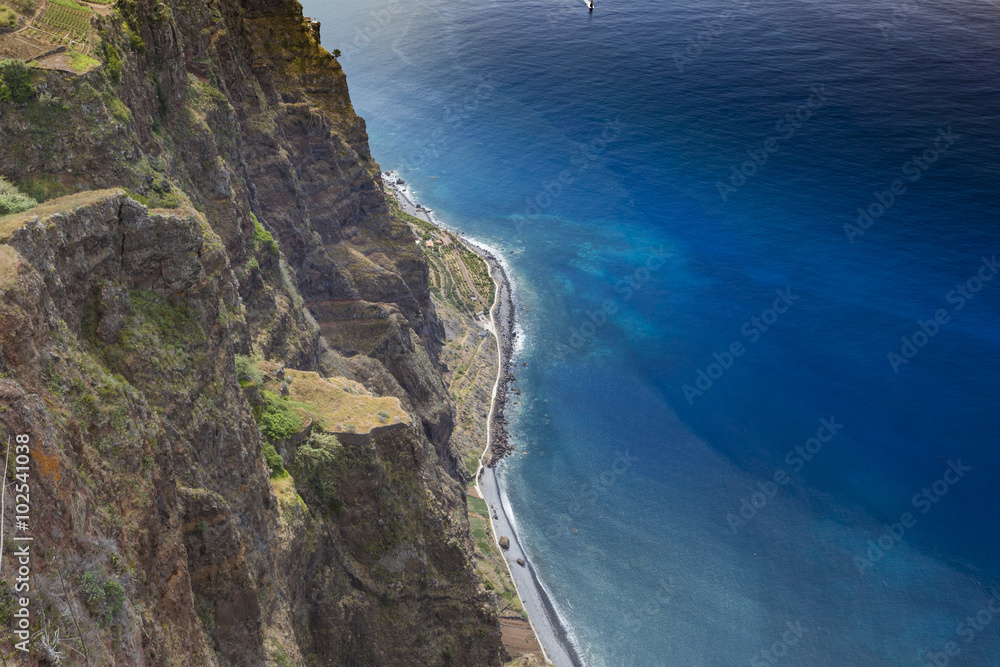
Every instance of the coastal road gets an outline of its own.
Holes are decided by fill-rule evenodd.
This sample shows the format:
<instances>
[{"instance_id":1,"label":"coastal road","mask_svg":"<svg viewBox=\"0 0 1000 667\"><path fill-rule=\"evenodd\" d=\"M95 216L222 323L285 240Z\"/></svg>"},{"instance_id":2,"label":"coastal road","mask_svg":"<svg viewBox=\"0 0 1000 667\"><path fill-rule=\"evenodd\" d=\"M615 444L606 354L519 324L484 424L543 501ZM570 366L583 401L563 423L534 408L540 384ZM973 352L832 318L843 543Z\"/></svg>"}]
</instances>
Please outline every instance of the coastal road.
<instances>
[{"instance_id":1,"label":"coastal road","mask_svg":"<svg viewBox=\"0 0 1000 667\"><path fill-rule=\"evenodd\" d=\"M490 312L489 329L497 341L498 365L498 376L493 388L490 408L487 419L487 441L476 477L476 487L489 509L497 547L503 554L519 597L547 659L558 667L582 667L583 663L571 641L551 601L534 572L533 565L524 551L510 518L511 514L500 490L495 468L482 466L488 454L497 428L493 422L497 417L497 399L508 367L502 355L511 353L513 332L509 330L513 321L513 304L509 280L502 266L493 254L484 249L491 277L496 285L494 305ZM509 549L505 551L498 545L501 536L509 538ZM523 567L515 561L521 557L526 563Z\"/></svg>"},{"instance_id":2,"label":"coastal road","mask_svg":"<svg viewBox=\"0 0 1000 667\"><path fill-rule=\"evenodd\" d=\"M513 345L513 302L509 280L498 258L499 254L469 239L463 239L466 243L477 247L486 259L490 274L496 286L493 305L487 328L497 341L498 375L494 384L487 422L487 441L476 475L476 487L489 508L497 549L503 554L522 605L528 614L530 623L547 660L558 667L583 667L583 663L569 637L552 603L537 577L510 520L510 511L500 491L495 468L483 466L498 428L494 423L498 406L498 393L505 384L504 377L508 369L504 355L511 352ZM418 209L406 190L395 183L398 177L391 171L386 177L404 212L439 226L440 222L425 209ZM507 536L510 542L509 549L505 552L499 545L500 536ZM517 565L517 558L524 559L526 566ZM497 518L492 518L494 510Z\"/></svg>"},{"instance_id":3,"label":"coastal road","mask_svg":"<svg viewBox=\"0 0 1000 667\"><path fill-rule=\"evenodd\" d=\"M492 523L496 537L507 536L510 541L510 549L503 553L522 604L529 615L530 622L548 659L558 667L582 667L582 663L571 644L552 604L537 578L508 517L508 509L499 492L495 468L483 468L477 486L490 509ZM520 566L515 561L520 557L526 561L526 566ZM492 514L495 508L498 519L492 520Z\"/></svg>"}]
</instances>

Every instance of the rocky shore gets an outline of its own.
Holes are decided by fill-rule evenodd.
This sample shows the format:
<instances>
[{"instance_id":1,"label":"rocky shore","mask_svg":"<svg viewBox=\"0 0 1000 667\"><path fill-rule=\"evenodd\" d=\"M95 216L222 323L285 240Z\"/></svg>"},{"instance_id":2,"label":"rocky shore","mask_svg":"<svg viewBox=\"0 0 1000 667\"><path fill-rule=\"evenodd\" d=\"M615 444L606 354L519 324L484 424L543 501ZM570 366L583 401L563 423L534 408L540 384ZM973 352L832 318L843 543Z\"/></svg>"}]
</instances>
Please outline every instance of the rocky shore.
<instances>
[{"instance_id":1,"label":"rocky shore","mask_svg":"<svg viewBox=\"0 0 1000 667\"><path fill-rule=\"evenodd\" d=\"M516 377L512 371L512 356L517 333L515 329L515 311L511 291L511 286L505 270L495 255L484 247L475 248L489 265L491 274L497 285L497 297L493 307L492 320L496 329L495 333L499 342L500 356L500 367L496 395L493 405L490 445L483 464L488 467L492 467L512 451L506 428L507 422L504 412L508 398L513 390Z\"/></svg>"},{"instance_id":2,"label":"rocky shore","mask_svg":"<svg viewBox=\"0 0 1000 667\"><path fill-rule=\"evenodd\" d=\"M512 358L517 338L515 311L511 283L497 250L485 246L449 229L487 262L496 290L494 302L490 312L490 329L498 341L499 370L488 420L487 443L475 479L478 492L491 508L495 538L502 551L507 568L522 604L528 614L531 627L538 639L547 661L560 667L582 667L583 662L568 630L536 573L532 563L517 534L497 472L497 464L512 451L506 427L505 409L510 395L518 393ZM403 211L440 228L447 229L434 215L432 210L415 201L405 183L395 172L384 172L384 182L393 193Z\"/></svg>"},{"instance_id":3,"label":"rocky shore","mask_svg":"<svg viewBox=\"0 0 1000 667\"><path fill-rule=\"evenodd\" d=\"M479 255L487 262L492 277L497 286L497 291L493 306L491 322L500 347L500 368L495 399L493 403L489 444L482 464L491 468L512 451L506 428L505 408L511 393L517 391L512 387L517 380L512 367L512 357L517 335L515 327L515 312L510 281L496 251L469 239L457 231L448 229L454 234L468 247ZM404 212L443 229L447 229L434 215L432 210L415 201L404 181L395 171L383 172L384 182L393 193Z\"/></svg>"}]
</instances>

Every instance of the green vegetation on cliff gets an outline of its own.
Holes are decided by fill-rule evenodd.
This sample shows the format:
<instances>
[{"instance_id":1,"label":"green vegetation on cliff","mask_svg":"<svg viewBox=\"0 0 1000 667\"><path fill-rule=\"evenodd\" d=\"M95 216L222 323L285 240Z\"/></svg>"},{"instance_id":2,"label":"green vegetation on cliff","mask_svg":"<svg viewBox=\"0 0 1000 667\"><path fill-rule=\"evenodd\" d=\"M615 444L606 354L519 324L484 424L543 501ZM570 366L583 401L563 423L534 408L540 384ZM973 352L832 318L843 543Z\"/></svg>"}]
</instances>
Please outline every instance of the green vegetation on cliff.
<instances>
[{"instance_id":1,"label":"green vegetation on cliff","mask_svg":"<svg viewBox=\"0 0 1000 667\"><path fill-rule=\"evenodd\" d=\"M273 444L268 442L262 444L262 453L266 461L271 472L272 479L285 476L287 472L284 467L284 460L276 450Z\"/></svg>"},{"instance_id":2,"label":"green vegetation on cliff","mask_svg":"<svg viewBox=\"0 0 1000 667\"><path fill-rule=\"evenodd\" d=\"M254 249L264 248L269 253L275 256L279 255L278 247L272 235L266 231L255 216L251 213L251 218L254 226L253 235L253 239Z\"/></svg>"},{"instance_id":3,"label":"green vegetation on cliff","mask_svg":"<svg viewBox=\"0 0 1000 667\"><path fill-rule=\"evenodd\" d=\"M296 472L296 479L304 483L324 507L337 514L342 511L343 503L336 495L338 486L336 473L338 460L343 449L338 439L332 434L315 432L295 451L294 468Z\"/></svg>"},{"instance_id":4,"label":"green vegetation on cliff","mask_svg":"<svg viewBox=\"0 0 1000 667\"><path fill-rule=\"evenodd\" d=\"M30 209L38 205L38 202L32 198L24 194L15 186L2 177L0 177L0 216L8 215L22 212Z\"/></svg>"},{"instance_id":5,"label":"green vegetation on cliff","mask_svg":"<svg viewBox=\"0 0 1000 667\"><path fill-rule=\"evenodd\" d=\"M260 430L263 435L273 440L282 440L302 431L303 422L301 418L289 403L273 393L265 390L263 394L266 401L259 419Z\"/></svg>"},{"instance_id":6,"label":"green vegetation on cliff","mask_svg":"<svg viewBox=\"0 0 1000 667\"><path fill-rule=\"evenodd\" d=\"M0 61L0 102L20 104L28 102L35 95L35 89L30 80L30 68L23 60L9 59Z\"/></svg>"},{"instance_id":7,"label":"green vegetation on cliff","mask_svg":"<svg viewBox=\"0 0 1000 667\"><path fill-rule=\"evenodd\" d=\"M16 27L18 19L18 14L11 9L7 7L0 6L0 27L6 27L12 29Z\"/></svg>"},{"instance_id":8,"label":"green vegetation on cliff","mask_svg":"<svg viewBox=\"0 0 1000 667\"><path fill-rule=\"evenodd\" d=\"M101 573L90 571L81 575L79 583L85 604L92 615L98 618L106 625L110 625L116 620L123 610L126 599L126 594L124 589L118 581L112 578L107 578Z\"/></svg>"}]
</instances>

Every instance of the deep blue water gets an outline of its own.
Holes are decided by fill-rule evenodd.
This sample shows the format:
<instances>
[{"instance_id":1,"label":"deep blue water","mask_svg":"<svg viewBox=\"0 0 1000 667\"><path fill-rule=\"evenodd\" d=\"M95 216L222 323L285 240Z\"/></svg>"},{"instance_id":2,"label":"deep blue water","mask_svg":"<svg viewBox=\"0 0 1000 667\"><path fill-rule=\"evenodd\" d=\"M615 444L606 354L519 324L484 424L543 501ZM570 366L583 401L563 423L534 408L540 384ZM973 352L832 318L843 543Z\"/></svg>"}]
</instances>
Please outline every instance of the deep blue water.
<instances>
[{"instance_id":1,"label":"deep blue water","mask_svg":"<svg viewBox=\"0 0 1000 667\"><path fill-rule=\"evenodd\" d=\"M959 625L987 606L1000 581L1000 278L982 263L1000 252L1000 3L983 0L824 2L813 0L690 1L602 0L591 15L580 0L371 0L307 0L306 13L322 20L325 47L340 48L357 112L366 117L374 155L384 169L399 169L421 199L453 226L502 250L513 271L525 340L516 375L523 395L511 428L519 449L503 473L527 550L590 665L908 665L1000 665L1000 617L984 610L975 624ZM876 216L858 226L859 206ZM921 346L902 350L904 335Z\"/></svg>"}]
</instances>

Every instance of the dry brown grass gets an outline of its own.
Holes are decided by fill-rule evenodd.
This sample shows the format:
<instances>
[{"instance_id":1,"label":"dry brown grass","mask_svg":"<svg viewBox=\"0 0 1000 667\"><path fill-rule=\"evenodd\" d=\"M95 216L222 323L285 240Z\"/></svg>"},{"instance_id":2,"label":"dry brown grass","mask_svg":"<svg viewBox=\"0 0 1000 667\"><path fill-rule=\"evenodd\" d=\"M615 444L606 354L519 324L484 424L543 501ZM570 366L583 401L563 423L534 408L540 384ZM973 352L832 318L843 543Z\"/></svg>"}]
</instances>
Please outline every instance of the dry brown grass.
<instances>
[{"instance_id":1,"label":"dry brown grass","mask_svg":"<svg viewBox=\"0 0 1000 667\"><path fill-rule=\"evenodd\" d=\"M27 211L0 218L0 241L4 241L10 238L12 234L33 219L43 221L60 212L71 212L80 208L100 203L114 196L125 193L120 189L107 189L82 192L51 200Z\"/></svg>"},{"instance_id":2,"label":"dry brown grass","mask_svg":"<svg viewBox=\"0 0 1000 667\"><path fill-rule=\"evenodd\" d=\"M366 433L379 426L400 422L409 423L409 418L396 397L373 397L363 386L346 378L323 379L317 373L287 369L284 376L291 381L289 385L291 406L320 423L326 431Z\"/></svg>"},{"instance_id":3,"label":"dry brown grass","mask_svg":"<svg viewBox=\"0 0 1000 667\"><path fill-rule=\"evenodd\" d=\"M19 267L22 260L15 249L8 245L0 245L0 289L6 289L16 283L19 273Z\"/></svg>"},{"instance_id":4,"label":"dry brown grass","mask_svg":"<svg viewBox=\"0 0 1000 667\"><path fill-rule=\"evenodd\" d=\"M302 505L303 503L296 490L293 477L286 472L283 476L271 478L271 484L280 507L284 509L291 509L298 505Z\"/></svg>"}]
</instances>

